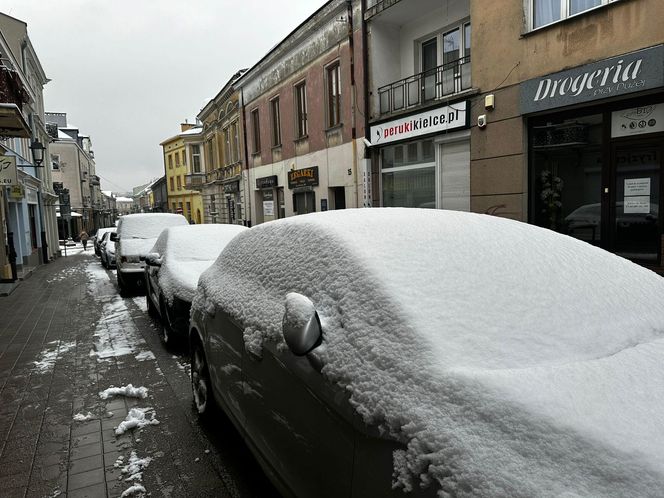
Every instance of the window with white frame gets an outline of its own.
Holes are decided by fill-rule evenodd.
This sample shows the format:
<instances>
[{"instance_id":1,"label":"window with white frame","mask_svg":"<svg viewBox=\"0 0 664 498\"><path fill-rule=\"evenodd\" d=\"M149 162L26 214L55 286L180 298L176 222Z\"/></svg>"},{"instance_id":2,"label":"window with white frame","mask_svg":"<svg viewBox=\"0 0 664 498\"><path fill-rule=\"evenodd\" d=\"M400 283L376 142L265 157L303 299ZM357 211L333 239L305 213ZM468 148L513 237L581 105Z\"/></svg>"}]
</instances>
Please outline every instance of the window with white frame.
<instances>
[{"instance_id":1,"label":"window with white frame","mask_svg":"<svg viewBox=\"0 0 664 498\"><path fill-rule=\"evenodd\" d=\"M198 144L194 144L191 146L192 160L192 167L194 173L201 173L201 166L200 147Z\"/></svg>"},{"instance_id":2,"label":"window with white frame","mask_svg":"<svg viewBox=\"0 0 664 498\"><path fill-rule=\"evenodd\" d=\"M306 82L302 82L294 86L295 91L296 117L296 140L307 136L308 132L307 113L306 84Z\"/></svg>"},{"instance_id":3,"label":"window with white frame","mask_svg":"<svg viewBox=\"0 0 664 498\"><path fill-rule=\"evenodd\" d=\"M536 29L551 24L587 11L620 0L526 0L530 11L529 20L529 25L530 29Z\"/></svg>"}]
</instances>

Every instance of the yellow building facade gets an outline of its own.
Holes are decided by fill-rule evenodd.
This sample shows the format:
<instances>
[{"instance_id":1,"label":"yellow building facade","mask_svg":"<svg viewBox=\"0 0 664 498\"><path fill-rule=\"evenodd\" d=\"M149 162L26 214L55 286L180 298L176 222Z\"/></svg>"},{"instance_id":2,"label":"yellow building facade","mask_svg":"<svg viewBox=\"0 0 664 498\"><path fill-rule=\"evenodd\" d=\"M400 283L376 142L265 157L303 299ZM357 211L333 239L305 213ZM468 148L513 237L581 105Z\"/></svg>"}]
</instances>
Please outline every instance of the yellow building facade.
<instances>
[{"instance_id":1,"label":"yellow building facade","mask_svg":"<svg viewBox=\"0 0 664 498\"><path fill-rule=\"evenodd\" d=\"M199 163L202 137L201 128L194 125L185 123L181 125L181 133L166 140L161 143L164 159L164 168L167 186L168 208L169 212L183 215L191 223L201 224L205 222L201 192L190 189L192 182L192 165Z\"/></svg>"}]
</instances>

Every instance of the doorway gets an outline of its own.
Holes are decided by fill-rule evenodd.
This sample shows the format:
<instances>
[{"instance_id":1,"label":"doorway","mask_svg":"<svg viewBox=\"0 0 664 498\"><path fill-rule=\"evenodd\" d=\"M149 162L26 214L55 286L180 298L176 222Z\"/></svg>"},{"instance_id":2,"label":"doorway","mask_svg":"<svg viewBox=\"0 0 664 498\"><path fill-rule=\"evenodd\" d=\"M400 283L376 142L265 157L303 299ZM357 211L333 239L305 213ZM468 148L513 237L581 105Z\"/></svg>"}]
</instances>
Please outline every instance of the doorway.
<instances>
[{"instance_id":1,"label":"doorway","mask_svg":"<svg viewBox=\"0 0 664 498\"><path fill-rule=\"evenodd\" d=\"M662 224L659 215L661 208L661 186L662 178L661 171L663 152L662 140L631 140L614 143L612 147L611 170L612 196L610 194L608 223L610 250L623 257L650 265L659 265L661 261L661 244Z\"/></svg>"}]
</instances>

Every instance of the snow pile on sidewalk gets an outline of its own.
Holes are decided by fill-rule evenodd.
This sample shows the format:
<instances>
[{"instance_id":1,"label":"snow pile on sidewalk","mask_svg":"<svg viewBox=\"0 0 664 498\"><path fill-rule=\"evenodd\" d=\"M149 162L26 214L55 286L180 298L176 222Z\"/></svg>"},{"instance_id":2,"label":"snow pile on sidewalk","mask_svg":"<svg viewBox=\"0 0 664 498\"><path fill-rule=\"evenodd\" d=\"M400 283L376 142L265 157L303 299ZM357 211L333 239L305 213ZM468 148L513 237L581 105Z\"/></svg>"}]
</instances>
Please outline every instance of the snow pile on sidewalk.
<instances>
[{"instance_id":1,"label":"snow pile on sidewalk","mask_svg":"<svg viewBox=\"0 0 664 498\"><path fill-rule=\"evenodd\" d=\"M75 342L58 343L60 341L53 341L47 344L50 346L58 345L51 349L42 352L39 360L33 362L37 372L42 374L47 373L53 369L56 361L61 355L70 351L75 348L76 344Z\"/></svg>"},{"instance_id":2,"label":"snow pile on sidewalk","mask_svg":"<svg viewBox=\"0 0 664 498\"><path fill-rule=\"evenodd\" d=\"M102 314L94 332L95 344L89 356L96 356L100 361L138 353L145 342L140 335L134 324L124 300L117 295L111 302L104 304Z\"/></svg>"},{"instance_id":3,"label":"snow pile on sidewalk","mask_svg":"<svg viewBox=\"0 0 664 498\"><path fill-rule=\"evenodd\" d=\"M142 481L142 471L151 463L152 459L151 457L139 458L137 455L136 451L132 451L129 459L129 463L121 469L121 474L129 474L125 481Z\"/></svg>"},{"instance_id":4,"label":"snow pile on sidewalk","mask_svg":"<svg viewBox=\"0 0 664 498\"><path fill-rule=\"evenodd\" d=\"M138 484L134 484L129 488L124 491L120 496L120 498L124 498L137 494L145 494L146 490L142 485Z\"/></svg>"},{"instance_id":5,"label":"snow pile on sidewalk","mask_svg":"<svg viewBox=\"0 0 664 498\"><path fill-rule=\"evenodd\" d=\"M126 385L128 386L116 387L112 386L101 392L99 394L102 399L107 399L114 396L122 396L143 399L147 397L148 389L142 386L138 387L135 387L131 384Z\"/></svg>"},{"instance_id":6,"label":"snow pile on sidewalk","mask_svg":"<svg viewBox=\"0 0 664 498\"><path fill-rule=\"evenodd\" d=\"M489 216L439 210L357 209L304 215L259 225L237 236L201 277L193 309L222 308L244 326L245 348L260 354L265 341L284 342L281 335L286 293L297 292L312 299L323 323L324 347L317 349L326 377L349 391L352 404L367 423L379 425L385 434L404 443L406 450L394 453L394 485L407 490L433 481L446 494L456 496L536 496L544 493L553 496L655 496L664 488L664 433L659 415L664 411L664 280L649 270L578 240L519 222Z\"/></svg>"},{"instance_id":7,"label":"snow pile on sidewalk","mask_svg":"<svg viewBox=\"0 0 664 498\"><path fill-rule=\"evenodd\" d=\"M83 422L88 421L94 419L94 415L90 412L88 410L87 414L79 413L78 413L73 416L73 420L79 422Z\"/></svg>"},{"instance_id":8,"label":"snow pile on sidewalk","mask_svg":"<svg viewBox=\"0 0 664 498\"><path fill-rule=\"evenodd\" d=\"M123 422L121 422L115 430L115 435L121 435L130 430L144 427L148 425L157 425L160 423L157 419L153 409L148 407L149 408L132 408ZM150 414L150 418L148 419L146 414Z\"/></svg>"}]
</instances>

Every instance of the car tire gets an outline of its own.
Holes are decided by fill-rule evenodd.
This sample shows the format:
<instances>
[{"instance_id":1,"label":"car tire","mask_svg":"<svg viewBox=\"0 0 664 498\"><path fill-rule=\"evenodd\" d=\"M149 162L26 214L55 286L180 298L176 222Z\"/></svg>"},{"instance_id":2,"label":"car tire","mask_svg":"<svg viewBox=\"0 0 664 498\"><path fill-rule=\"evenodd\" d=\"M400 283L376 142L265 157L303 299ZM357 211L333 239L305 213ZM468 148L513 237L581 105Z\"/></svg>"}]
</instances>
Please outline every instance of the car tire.
<instances>
[{"instance_id":1,"label":"car tire","mask_svg":"<svg viewBox=\"0 0 664 498\"><path fill-rule=\"evenodd\" d=\"M117 271L117 280L119 291L120 296L123 297L127 297L128 293L128 290L126 284L123 279L120 271Z\"/></svg>"},{"instance_id":2,"label":"car tire","mask_svg":"<svg viewBox=\"0 0 664 498\"><path fill-rule=\"evenodd\" d=\"M208 366L203 345L197 336L192 344L191 359L191 379L193 399L193 406L201 419L208 419L213 408L213 395Z\"/></svg>"},{"instance_id":3,"label":"car tire","mask_svg":"<svg viewBox=\"0 0 664 498\"><path fill-rule=\"evenodd\" d=\"M168 348L173 348L176 344L176 338L171 322L167 304L162 294L160 297L160 308L159 313L161 321L160 333L160 337L164 345Z\"/></svg>"}]
</instances>

